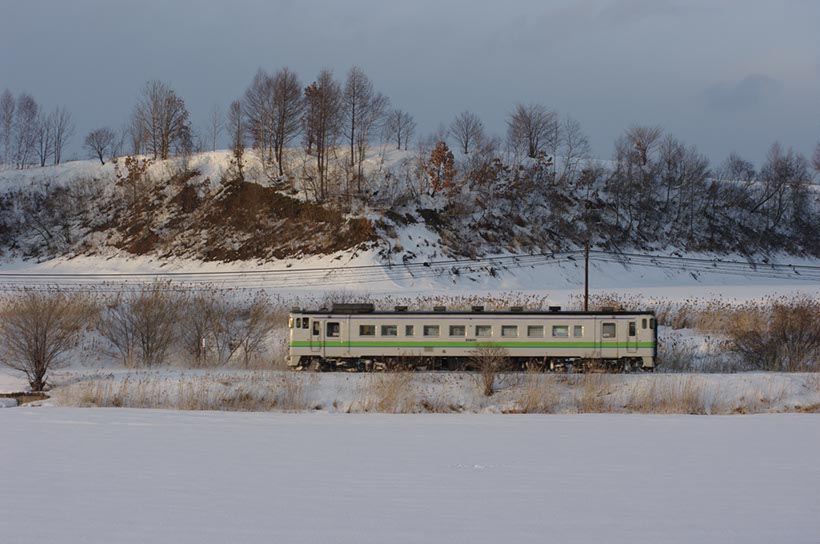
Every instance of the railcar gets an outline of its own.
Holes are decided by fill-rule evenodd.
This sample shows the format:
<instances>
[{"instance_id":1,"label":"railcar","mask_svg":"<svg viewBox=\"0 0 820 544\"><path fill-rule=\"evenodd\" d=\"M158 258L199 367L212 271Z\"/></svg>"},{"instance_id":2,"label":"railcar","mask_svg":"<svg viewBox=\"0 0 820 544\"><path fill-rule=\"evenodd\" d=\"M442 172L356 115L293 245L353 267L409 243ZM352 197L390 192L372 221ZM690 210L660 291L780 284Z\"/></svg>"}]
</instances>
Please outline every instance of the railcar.
<instances>
[{"instance_id":1,"label":"railcar","mask_svg":"<svg viewBox=\"0 0 820 544\"><path fill-rule=\"evenodd\" d=\"M656 318L654 312L604 311L563 311L558 307L550 307L548 311L527 311L516 306L506 311L486 311L478 305L470 311L449 311L443 307L436 307L431 311L412 311L400 306L391 311L376 311L372 304L336 304L330 309L311 311L295 308L289 315L290 341L290 366L302 369L329 370L375 370L393 368L437 370L469 369L484 345L501 348L513 369L586 370L592 368L616 371L651 370L655 368L657 340Z\"/></svg>"}]
</instances>

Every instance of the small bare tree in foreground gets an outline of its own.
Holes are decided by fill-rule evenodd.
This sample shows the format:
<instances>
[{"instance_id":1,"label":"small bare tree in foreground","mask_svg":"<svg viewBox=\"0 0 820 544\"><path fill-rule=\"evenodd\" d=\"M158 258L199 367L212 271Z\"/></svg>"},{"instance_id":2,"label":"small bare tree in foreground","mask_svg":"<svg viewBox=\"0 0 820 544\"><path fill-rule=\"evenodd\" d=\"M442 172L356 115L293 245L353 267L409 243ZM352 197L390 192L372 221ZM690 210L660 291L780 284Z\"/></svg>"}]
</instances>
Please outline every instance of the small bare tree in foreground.
<instances>
[{"instance_id":1,"label":"small bare tree in foreground","mask_svg":"<svg viewBox=\"0 0 820 544\"><path fill-rule=\"evenodd\" d=\"M65 363L63 356L74 348L86 325L93 316L92 305L78 295L71 295L59 292L48 292L26 291L12 297L6 301L0 315L0 347L2 351L2 364L25 374L33 391L38 392L43 390L47 383L49 372Z\"/></svg>"},{"instance_id":2,"label":"small bare tree in foreground","mask_svg":"<svg viewBox=\"0 0 820 544\"><path fill-rule=\"evenodd\" d=\"M510 366L509 361L509 353L505 348L490 344L478 345L472 352L469 364L477 370L479 382L485 396L493 396L499 381L499 374L509 370Z\"/></svg>"}]
</instances>

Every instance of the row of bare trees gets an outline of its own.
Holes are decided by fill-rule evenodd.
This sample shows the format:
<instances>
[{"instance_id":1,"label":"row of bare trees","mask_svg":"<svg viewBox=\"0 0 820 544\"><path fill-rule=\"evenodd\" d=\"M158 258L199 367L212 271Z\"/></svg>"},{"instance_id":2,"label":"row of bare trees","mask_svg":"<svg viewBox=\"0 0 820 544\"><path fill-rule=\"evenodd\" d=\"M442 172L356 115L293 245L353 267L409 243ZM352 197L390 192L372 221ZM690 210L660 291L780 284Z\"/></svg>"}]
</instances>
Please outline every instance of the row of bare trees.
<instances>
[{"instance_id":1,"label":"row of bare trees","mask_svg":"<svg viewBox=\"0 0 820 544\"><path fill-rule=\"evenodd\" d=\"M15 97L8 89L0 95L0 163L21 169L33 165L60 164L64 158L64 153L76 129L69 111L60 106L48 113L44 112L38 103L30 94L22 93Z\"/></svg>"},{"instance_id":2,"label":"row of bare trees","mask_svg":"<svg viewBox=\"0 0 820 544\"><path fill-rule=\"evenodd\" d=\"M83 336L96 336L104 340L102 350L126 366L152 367L170 362L172 354L183 355L182 360L196 366L238 364L246 367L261 353L274 328L283 323L283 310L261 293L244 298L237 294L215 290L203 291L193 294L163 285L152 285L107 299L74 292L25 290L5 298L0 306L0 363L25 375L33 391L40 391L47 385L50 372L67 363L67 356L78 347Z\"/></svg>"}]
</instances>

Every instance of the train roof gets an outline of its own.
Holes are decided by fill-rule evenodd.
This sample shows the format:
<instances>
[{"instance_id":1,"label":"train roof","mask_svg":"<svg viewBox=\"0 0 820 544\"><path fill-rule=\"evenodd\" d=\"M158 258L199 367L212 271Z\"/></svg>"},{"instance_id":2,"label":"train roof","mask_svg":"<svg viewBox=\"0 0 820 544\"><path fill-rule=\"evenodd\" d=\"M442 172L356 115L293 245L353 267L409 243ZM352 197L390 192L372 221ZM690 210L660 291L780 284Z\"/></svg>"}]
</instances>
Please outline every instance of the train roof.
<instances>
[{"instance_id":1,"label":"train roof","mask_svg":"<svg viewBox=\"0 0 820 544\"><path fill-rule=\"evenodd\" d=\"M642 315L655 315L654 310L636 311L617 310L609 311L584 311L568 310L546 311L542 310L536 311L501 310L491 311L449 310L425 310L421 311L385 310L360 312L342 311L335 311L331 309L307 310L294 308L291 312L292 314L311 315L368 316L402 316L406 315L415 316L463 316L478 317L483 315L492 316L508 316L512 317L525 315L530 316L619 316Z\"/></svg>"}]
</instances>

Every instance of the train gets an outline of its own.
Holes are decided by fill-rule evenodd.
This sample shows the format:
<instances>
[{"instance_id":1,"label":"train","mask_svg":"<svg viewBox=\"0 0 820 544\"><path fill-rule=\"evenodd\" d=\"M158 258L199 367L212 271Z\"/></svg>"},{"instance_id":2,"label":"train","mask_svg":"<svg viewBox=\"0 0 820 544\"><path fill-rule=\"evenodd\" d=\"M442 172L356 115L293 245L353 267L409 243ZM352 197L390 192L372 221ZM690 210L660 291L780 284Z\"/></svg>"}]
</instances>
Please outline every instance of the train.
<instances>
[{"instance_id":1,"label":"train","mask_svg":"<svg viewBox=\"0 0 820 544\"><path fill-rule=\"evenodd\" d=\"M653 371L656 365L657 345L657 323L654 311L625 311L606 308L599 311L562 311L560 307L552 306L545 311L530 311L518 306L501 311L487 311L481 306L474 306L468 311L435 307L430 311L410 311L406 306L397 306L391 311L378 311L369 303L347 303L312 311L294 307L289 315L289 365L296 369L324 371L368 371L398 369L431 370L474 370L481 354L491 347L505 359L509 370L587 371L593 369L608 371Z\"/></svg>"}]
</instances>

